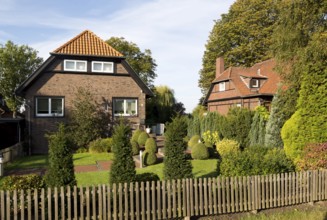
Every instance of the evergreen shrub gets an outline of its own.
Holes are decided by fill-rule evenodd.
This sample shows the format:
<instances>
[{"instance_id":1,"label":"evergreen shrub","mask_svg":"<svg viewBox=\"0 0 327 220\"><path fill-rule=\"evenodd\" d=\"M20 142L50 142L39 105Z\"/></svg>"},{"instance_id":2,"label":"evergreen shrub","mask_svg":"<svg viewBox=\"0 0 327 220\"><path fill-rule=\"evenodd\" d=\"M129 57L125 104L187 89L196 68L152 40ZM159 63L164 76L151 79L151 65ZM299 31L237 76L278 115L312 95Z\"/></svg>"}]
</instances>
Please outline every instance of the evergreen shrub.
<instances>
[{"instance_id":1,"label":"evergreen shrub","mask_svg":"<svg viewBox=\"0 0 327 220\"><path fill-rule=\"evenodd\" d=\"M136 129L132 135L131 141L132 140L137 142L139 137L142 132L142 130L138 129L137 130Z\"/></svg>"},{"instance_id":2,"label":"evergreen shrub","mask_svg":"<svg viewBox=\"0 0 327 220\"><path fill-rule=\"evenodd\" d=\"M138 174L136 176L136 181L139 182L143 182L150 181L148 182L155 181L159 181L160 179L158 175L154 173L148 172L140 174Z\"/></svg>"},{"instance_id":3,"label":"evergreen shrub","mask_svg":"<svg viewBox=\"0 0 327 220\"><path fill-rule=\"evenodd\" d=\"M231 152L241 151L240 150L240 145L237 141L228 139L224 139L217 143L216 148L220 156L223 157Z\"/></svg>"},{"instance_id":4,"label":"evergreen shrub","mask_svg":"<svg viewBox=\"0 0 327 220\"><path fill-rule=\"evenodd\" d=\"M149 135L144 131L142 131L139 136L137 141L140 147L145 145L146 141L149 137Z\"/></svg>"},{"instance_id":5,"label":"evergreen shrub","mask_svg":"<svg viewBox=\"0 0 327 220\"><path fill-rule=\"evenodd\" d=\"M29 189L40 189L45 187L46 186L43 177L36 174L29 174L27 175L15 175L7 176L3 177L1 186L1 190L7 190L11 191L16 190L23 190L25 191Z\"/></svg>"},{"instance_id":6,"label":"evergreen shrub","mask_svg":"<svg viewBox=\"0 0 327 220\"><path fill-rule=\"evenodd\" d=\"M193 159L202 160L208 159L209 158L209 154L208 149L205 145L206 144L201 143L197 143L197 144L193 146L192 150L191 155Z\"/></svg>"},{"instance_id":7,"label":"evergreen shrub","mask_svg":"<svg viewBox=\"0 0 327 220\"><path fill-rule=\"evenodd\" d=\"M309 144L304 147L302 159L300 160L298 164L296 164L298 169L301 170L310 170L323 169L327 169L327 142L323 143L317 144Z\"/></svg>"},{"instance_id":8,"label":"evergreen shrub","mask_svg":"<svg viewBox=\"0 0 327 220\"><path fill-rule=\"evenodd\" d=\"M89 145L89 152L92 153L98 153L111 152L112 139L110 138L102 138L104 139L99 139L92 141Z\"/></svg>"},{"instance_id":9,"label":"evergreen shrub","mask_svg":"<svg viewBox=\"0 0 327 220\"><path fill-rule=\"evenodd\" d=\"M157 146L156 142L154 138L148 138L145 143L145 151L153 153L156 153L157 151Z\"/></svg>"},{"instance_id":10,"label":"evergreen shrub","mask_svg":"<svg viewBox=\"0 0 327 220\"><path fill-rule=\"evenodd\" d=\"M156 164L157 160L157 158L156 153L152 152L149 152L145 151L143 155L143 160L145 165L148 166Z\"/></svg>"},{"instance_id":11,"label":"evergreen shrub","mask_svg":"<svg viewBox=\"0 0 327 220\"><path fill-rule=\"evenodd\" d=\"M200 135L196 135L192 136L188 142L188 147L191 148L198 143L199 143L200 139L201 139Z\"/></svg>"},{"instance_id":12,"label":"evergreen shrub","mask_svg":"<svg viewBox=\"0 0 327 220\"><path fill-rule=\"evenodd\" d=\"M131 140L132 151L133 155L138 155L140 150L139 146L137 141L133 140Z\"/></svg>"}]
</instances>

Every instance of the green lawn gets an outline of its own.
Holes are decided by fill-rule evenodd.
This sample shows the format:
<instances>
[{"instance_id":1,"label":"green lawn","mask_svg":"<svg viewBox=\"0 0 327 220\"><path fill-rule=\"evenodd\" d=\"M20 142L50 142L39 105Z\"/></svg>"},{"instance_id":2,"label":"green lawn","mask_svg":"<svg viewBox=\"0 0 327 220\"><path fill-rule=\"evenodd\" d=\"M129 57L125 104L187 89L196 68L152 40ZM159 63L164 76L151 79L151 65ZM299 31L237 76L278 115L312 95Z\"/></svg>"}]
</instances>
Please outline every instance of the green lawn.
<instances>
[{"instance_id":1,"label":"green lawn","mask_svg":"<svg viewBox=\"0 0 327 220\"><path fill-rule=\"evenodd\" d=\"M75 165L92 165L96 164L96 161L105 161L112 160L113 158L113 153L99 153L95 154L87 153L77 153L73 155L74 166Z\"/></svg>"},{"instance_id":2,"label":"green lawn","mask_svg":"<svg viewBox=\"0 0 327 220\"><path fill-rule=\"evenodd\" d=\"M5 164L5 170L25 169L34 168L43 168L48 166L48 156L46 155L35 155L33 156L29 156L20 158L11 163L9 163Z\"/></svg>"}]
</instances>

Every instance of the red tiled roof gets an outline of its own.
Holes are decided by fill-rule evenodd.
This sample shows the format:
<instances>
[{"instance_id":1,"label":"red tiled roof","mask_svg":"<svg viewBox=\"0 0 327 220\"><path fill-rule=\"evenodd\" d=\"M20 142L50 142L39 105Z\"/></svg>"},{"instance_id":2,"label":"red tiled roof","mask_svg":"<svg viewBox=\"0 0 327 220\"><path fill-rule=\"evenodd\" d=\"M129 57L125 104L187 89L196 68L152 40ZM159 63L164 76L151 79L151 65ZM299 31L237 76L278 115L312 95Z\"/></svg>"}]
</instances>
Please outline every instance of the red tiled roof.
<instances>
[{"instance_id":1,"label":"red tiled roof","mask_svg":"<svg viewBox=\"0 0 327 220\"><path fill-rule=\"evenodd\" d=\"M81 33L66 43L55 50L52 52L55 54L61 54L78 55L95 56L118 57L123 57L123 54L122 54L113 48L92 32L88 30L86 30Z\"/></svg>"},{"instance_id":2,"label":"red tiled roof","mask_svg":"<svg viewBox=\"0 0 327 220\"><path fill-rule=\"evenodd\" d=\"M212 85L222 81L229 81L234 84L235 88L233 92L229 91L221 92L218 94L213 95L219 99L223 99L237 97L241 97L253 95L258 95L263 94L272 95L276 93L278 88L278 85L281 81L280 76L272 69L276 66L275 60L271 59L257 64L249 68L237 67L231 67L227 69L221 74L213 80ZM251 78L261 79L264 81L258 89L253 88L249 88L246 82L241 79L244 78Z\"/></svg>"}]
</instances>

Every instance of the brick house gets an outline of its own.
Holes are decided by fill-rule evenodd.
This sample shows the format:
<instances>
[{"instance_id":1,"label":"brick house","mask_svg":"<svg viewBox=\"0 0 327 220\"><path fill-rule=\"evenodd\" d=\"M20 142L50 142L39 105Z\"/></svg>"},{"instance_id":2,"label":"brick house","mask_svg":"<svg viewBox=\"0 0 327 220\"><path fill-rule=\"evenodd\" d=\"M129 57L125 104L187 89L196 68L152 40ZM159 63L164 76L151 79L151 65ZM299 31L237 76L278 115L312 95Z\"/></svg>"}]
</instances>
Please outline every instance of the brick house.
<instances>
[{"instance_id":1,"label":"brick house","mask_svg":"<svg viewBox=\"0 0 327 220\"><path fill-rule=\"evenodd\" d=\"M223 57L216 60L216 74L215 78L212 82L209 90L204 102L209 112L218 112L223 115L227 114L229 108L235 106L247 108L252 110L257 106L264 106L269 110L274 95L277 91L280 81L280 77L274 70L275 64L276 66L275 60L272 59L258 63L249 68L239 67L230 67L225 70Z\"/></svg>"},{"instance_id":2,"label":"brick house","mask_svg":"<svg viewBox=\"0 0 327 220\"><path fill-rule=\"evenodd\" d=\"M145 120L146 97L154 96L152 92L144 83L128 64L122 54L114 49L93 33L90 31L86 30L75 37L52 52L47 60L25 81L21 85L16 92L25 98L27 109L26 107L25 117L30 129L31 145L31 154L48 153L48 143L44 136L47 132L56 130L58 122L67 122L72 106L72 102L79 87L87 88L92 93L95 98L112 117L126 117L131 123L142 125Z\"/></svg>"}]
</instances>

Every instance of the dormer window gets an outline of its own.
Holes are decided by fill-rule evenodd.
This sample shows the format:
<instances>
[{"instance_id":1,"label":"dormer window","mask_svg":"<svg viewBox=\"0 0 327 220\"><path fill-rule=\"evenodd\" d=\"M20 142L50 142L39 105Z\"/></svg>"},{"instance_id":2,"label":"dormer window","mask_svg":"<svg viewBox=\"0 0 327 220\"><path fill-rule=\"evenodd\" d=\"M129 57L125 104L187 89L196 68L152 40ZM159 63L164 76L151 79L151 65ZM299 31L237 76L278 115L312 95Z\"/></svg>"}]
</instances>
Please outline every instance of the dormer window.
<instances>
[{"instance_id":1,"label":"dormer window","mask_svg":"<svg viewBox=\"0 0 327 220\"><path fill-rule=\"evenodd\" d=\"M257 79L251 79L250 83L250 87L253 88L259 88L259 80Z\"/></svg>"},{"instance_id":2,"label":"dormer window","mask_svg":"<svg viewBox=\"0 0 327 220\"><path fill-rule=\"evenodd\" d=\"M225 91L225 82L220 82L219 85L219 91Z\"/></svg>"},{"instance_id":3,"label":"dormer window","mask_svg":"<svg viewBox=\"0 0 327 220\"><path fill-rule=\"evenodd\" d=\"M113 62L105 62L93 61L92 64L92 72L100 72L109 73L113 73Z\"/></svg>"},{"instance_id":4,"label":"dormer window","mask_svg":"<svg viewBox=\"0 0 327 220\"><path fill-rule=\"evenodd\" d=\"M67 71L71 71L86 72L87 70L87 61L77 60L64 60L64 70Z\"/></svg>"}]
</instances>

